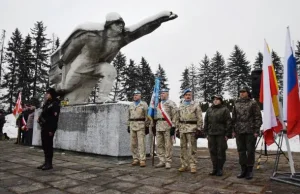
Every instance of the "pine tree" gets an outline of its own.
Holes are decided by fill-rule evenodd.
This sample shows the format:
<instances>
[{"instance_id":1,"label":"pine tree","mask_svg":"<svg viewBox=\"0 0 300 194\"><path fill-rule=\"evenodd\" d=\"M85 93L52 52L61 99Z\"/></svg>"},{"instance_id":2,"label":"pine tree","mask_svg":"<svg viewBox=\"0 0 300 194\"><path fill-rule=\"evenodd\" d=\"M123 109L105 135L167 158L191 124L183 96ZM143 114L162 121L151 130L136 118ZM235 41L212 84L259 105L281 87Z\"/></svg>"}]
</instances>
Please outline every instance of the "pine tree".
<instances>
[{"instance_id":1,"label":"pine tree","mask_svg":"<svg viewBox=\"0 0 300 194\"><path fill-rule=\"evenodd\" d=\"M46 33L45 35L46 28L41 20L40 22L36 22L36 24L34 24L34 28L31 31L33 39L33 49L35 64L34 62L35 67L34 67L33 88L33 95L34 97L38 96L40 97L44 92L45 91L48 84L48 73L50 66L48 60L50 49L47 48L48 45L50 40L46 38Z\"/></svg>"},{"instance_id":2,"label":"pine tree","mask_svg":"<svg viewBox=\"0 0 300 194\"><path fill-rule=\"evenodd\" d=\"M201 92L200 97L202 97L205 102L209 101L212 94L212 79L211 64L210 60L206 54L201 62L198 75L199 79L199 89Z\"/></svg>"},{"instance_id":3,"label":"pine tree","mask_svg":"<svg viewBox=\"0 0 300 194\"><path fill-rule=\"evenodd\" d=\"M12 33L12 37L8 43L8 48L6 49L5 56L6 61L7 65L7 71L4 75L4 81L2 85L2 88L4 88L8 89L8 93L1 97L1 100L3 100L3 103L8 103L9 105L9 110L7 111L11 112L16 101L19 92L16 88L16 86L18 82L18 78L16 74L17 71L19 71L21 59L22 59L21 53L22 47L22 43L23 41L22 36L18 28Z\"/></svg>"},{"instance_id":4,"label":"pine tree","mask_svg":"<svg viewBox=\"0 0 300 194\"><path fill-rule=\"evenodd\" d=\"M140 69L140 73L139 80L140 78L140 83L139 87L141 91L143 100L147 102L148 103L150 102L155 82L155 77L148 63L145 59L146 58L142 57L139 67Z\"/></svg>"},{"instance_id":5,"label":"pine tree","mask_svg":"<svg viewBox=\"0 0 300 194\"><path fill-rule=\"evenodd\" d=\"M158 68L156 72L155 76L159 76L160 78L160 88L168 88L168 86L167 81L168 81L165 70L162 68L160 64L159 64Z\"/></svg>"},{"instance_id":6,"label":"pine tree","mask_svg":"<svg viewBox=\"0 0 300 194\"><path fill-rule=\"evenodd\" d=\"M16 71L16 75L18 78L18 82L16 86L16 90L22 91L22 99L26 101L28 101L31 97L31 90L32 86L31 86L34 69L34 59L32 53L32 40L30 36L31 35L27 35L22 45L21 54L21 60L19 69Z\"/></svg>"},{"instance_id":7,"label":"pine tree","mask_svg":"<svg viewBox=\"0 0 300 194\"><path fill-rule=\"evenodd\" d=\"M283 88L283 66L280 58L275 51L272 51L271 55L272 57L273 64L276 76L278 84L280 96L282 96Z\"/></svg>"},{"instance_id":8,"label":"pine tree","mask_svg":"<svg viewBox=\"0 0 300 194\"><path fill-rule=\"evenodd\" d=\"M232 96L234 96L238 97L239 95L239 90L242 86L246 86L250 87L251 85L251 80L250 73L251 69L249 65L249 61L247 60L245 52L236 45L235 45L233 50L229 58L228 63L227 70L228 76L227 89Z\"/></svg>"},{"instance_id":9,"label":"pine tree","mask_svg":"<svg viewBox=\"0 0 300 194\"><path fill-rule=\"evenodd\" d=\"M189 69L187 68L183 71L182 75L182 79L180 80L181 84L180 89L180 94L181 96L184 91L185 90L189 88L190 88L191 84L190 86L190 82Z\"/></svg>"},{"instance_id":10,"label":"pine tree","mask_svg":"<svg viewBox=\"0 0 300 194\"><path fill-rule=\"evenodd\" d=\"M210 71L211 79L209 79L211 83L212 93L219 94L223 94L224 92L224 86L226 81L226 77L227 77L225 61L222 55L217 51L211 61Z\"/></svg>"},{"instance_id":11,"label":"pine tree","mask_svg":"<svg viewBox=\"0 0 300 194\"><path fill-rule=\"evenodd\" d=\"M295 53L297 67L298 75L299 79L300 77L300 41L297 41L297 42Z\"/></svg>"},{"instance_id":12,"label":"pine tree","mask_svg":"<svg viewBox=\"0 0 300 194\"><path fill-rule=\"evenodd\" d=\"M126 59L125 55L120 52L119 52L115 58L112 63L115 68L117 72L117 75L113 85L113 90L112 88L111 96L113 101L124 100L125 96L123 94L124 89L122 86L124 85L125 79Z\"/></svg>"},{"instance_id":13,"label":"pine tree","mask_svg":"<svg viewBox=\"0 0 300 194\"><path fill-rule=\"evenodd\" d=\"M194 64L190 64L192 65L189 68L189 73L190 87L192 91L192 100L194 100L194 99L199 97L199 90L198 83L199 83L197 75L197 70Z\"/></svg>"},{"instance_id":14,"label":"pine tree","mask_svg":"<svg viewBox=\"0 0 300 194\"><path fill-rule=\"evenodd\" d=\"M262 69L263 63L263 54L260 52L258 52L258 54L255 59L255 61L253 65L253 68L256 69Z\"/></svg>"},{"instance_id":15,"label":"pine tree","mask_svg":"<svg viewBox=\"0 0 300 194\"><path fill-rule=\"evenodd\" d=\"M131 58L129 61L129 63L125 70L125 77L126 77L125 81L123 85L124 91L126 98L127 101L131 101L132 100L133 92L137 89L139 89L140 81L142 80L139 80L140 71L136 64L135 63Z\"/></svg>"}]
</instances>

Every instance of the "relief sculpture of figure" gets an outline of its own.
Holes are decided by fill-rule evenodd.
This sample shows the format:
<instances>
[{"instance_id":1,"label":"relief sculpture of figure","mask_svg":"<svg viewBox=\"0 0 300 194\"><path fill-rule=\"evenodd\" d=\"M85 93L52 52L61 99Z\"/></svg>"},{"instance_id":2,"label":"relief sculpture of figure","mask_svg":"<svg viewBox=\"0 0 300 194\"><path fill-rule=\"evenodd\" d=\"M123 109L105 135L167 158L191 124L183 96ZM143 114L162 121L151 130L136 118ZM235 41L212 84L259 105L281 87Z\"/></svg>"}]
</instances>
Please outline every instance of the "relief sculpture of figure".
<instances>
[{"instance_id":1,"label":"relief sculpture of figure","mask_svg":"<svg viewBox=\"0 0 300 194\"><path fill-rule=\"evenodd\" d=\"M163 23L177 18L177 15L169 11L165 11L144 20L137 24L130 27L125 27L125 23L119 14L115 13L111 13L107 14L105 24L95 23L86 23L78 26L56 51L51 55L51 66L49 74L50 79L50 83L63 98L68 98L70 104L76 104L86 102L93 88L100 80L98 102L104 102L110 99L108 97L114 81L116 77L116 69L110 64L121 48L141 37L150 33L156 29Z\"/></svg>"}]
</instances>

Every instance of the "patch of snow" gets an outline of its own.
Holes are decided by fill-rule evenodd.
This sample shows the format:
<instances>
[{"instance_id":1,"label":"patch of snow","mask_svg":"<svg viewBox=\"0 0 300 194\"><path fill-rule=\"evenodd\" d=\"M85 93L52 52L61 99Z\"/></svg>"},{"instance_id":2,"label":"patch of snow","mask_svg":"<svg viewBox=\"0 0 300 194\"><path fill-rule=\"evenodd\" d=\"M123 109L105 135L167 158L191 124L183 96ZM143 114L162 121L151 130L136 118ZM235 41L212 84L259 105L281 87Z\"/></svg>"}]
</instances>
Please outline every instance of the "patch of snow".
<instances>
[{"instance_id":1,"label":"patch of snow","mask_svg":"<svg viewBox=\"0 0 300 194\"><path fill-rule=\"evenodd\" d=\"M13 114L10 114L5 117L6 121L6 122L3 128L3 133L7 133L7 135L11 138L17 138L18 133L18 129L16 125L16 120Z\"/></svg>"},{"instance_id":2,"label":"patch of snow","mask_svg":"<svg viewBox=\"0 0 300 194\"><path fill-rule=\"evenodd\" d=\"M114 12L110 12L112 13L108 13L106 16L106 21L112 21L119 20L121 17L118 13Z\"/></svg>"},{"instance_id":3,"label":"patch of snow","mask_svg":"<svg viewBox=\"0 0 300 194\"><path fill-rule=\"evenodd\" d=\"M131 32L136 30L147 23L148 23L162 17L166 16L170 16L171 14L171 12L169 11L163 11L157 14L147 18L141 21L136 24L130 26L126 28L125 27L126 31L130 31Z\"/></svg>"},{"instance_id":4,"label":"patch of snow","mask_svg":"<svg viewBox=\"0 0 300 194\"><path fill-rule=\"evenodd\" d=\"M127 101L119 101L116 103L121 104L125 104L129 105L133 102Z\"/></svg>"}]
</instances>

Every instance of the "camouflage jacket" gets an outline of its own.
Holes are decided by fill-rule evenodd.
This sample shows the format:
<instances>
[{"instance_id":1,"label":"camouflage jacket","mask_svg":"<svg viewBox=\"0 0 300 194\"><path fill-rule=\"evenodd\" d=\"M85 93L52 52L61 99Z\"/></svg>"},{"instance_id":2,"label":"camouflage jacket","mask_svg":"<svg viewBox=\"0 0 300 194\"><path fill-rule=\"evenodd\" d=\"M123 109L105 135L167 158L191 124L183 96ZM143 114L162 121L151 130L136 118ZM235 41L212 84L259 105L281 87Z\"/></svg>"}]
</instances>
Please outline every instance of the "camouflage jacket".
<instances>
[{"instance_id":1,"label":"camouflage jacket","mask_svg":"<svg viewBox=\"0 0 300 194\"><path fill-rule=\"evenodd\" d=\"M176 122L176 126L178 130L179 128L180 133L185 133L196 132L197 129L201 129L203 124L202 113L202 112L201 108L199 104L193 101L190 101L192 102L188 105L185 105L184 102L181 103L179 107L178 114ZM183 122L186 121L194 121L198 124L188 124Z\"/></svg>"},{"instance_id":2,"label":"camouflage jacket","mask_svg":"<svg viewBox=\"0 0 300 194\"><path fill-rule=\"evenodd\" d=\"M146 102L142 101L139 101L141 102L137 105L135 105L134 101L129 107L129 119L128 123L130 127L130 129L134 131L145 130L146 122L148 121L147 116L148 106ZM144 119L144 121L132 121L130 120L135 120L133 119Z\"/></svg>"},{"instance_id":3,"label":"camouflage jacket","mask_svg":"<svg viewBox=\"0 0 300 194\"><path fill-rule=\"evenodd\" d=\"M248 133L258 133L260 132L260 128L262 124L262 118L260 109L256 101L255 101L248 98L246 99L238 99L235 103L232 114L233 129L235 133L239 134Z\"/></svg>"},{"instance_id":4,"label":"camouflage jacket","mask_svg":"<svg viewBox=\"0 0 300 194\"><path fill-rule=\"evenodd\" d=\"M209 135L218 135L231 136L232 131L231 127L231 117L229 109L224 105L220 105L212 105L211 108L210 106L206 112L204 122L204 132Z\"/></svg>"},{"instance_id":5,"label":"camouflage jacket","mask_svg":"<svg viewBox=\"0 0 300 194\"><path fill-rule=\"evenodd\" d=\"M172 122L172 126L175 126L176 121L177 107L175 103L176 102L170 101L172 100L168 100L163 103L162 102L162 106L165 111L169 117ZM162 114L162 111L157 106L157 113L155 119L158 119L156 123L156 130L159 131L169 131L171 127L170 126L167 122L168 121L162 120L158 120L164 118Z\"/></svg>"}]
</instances>

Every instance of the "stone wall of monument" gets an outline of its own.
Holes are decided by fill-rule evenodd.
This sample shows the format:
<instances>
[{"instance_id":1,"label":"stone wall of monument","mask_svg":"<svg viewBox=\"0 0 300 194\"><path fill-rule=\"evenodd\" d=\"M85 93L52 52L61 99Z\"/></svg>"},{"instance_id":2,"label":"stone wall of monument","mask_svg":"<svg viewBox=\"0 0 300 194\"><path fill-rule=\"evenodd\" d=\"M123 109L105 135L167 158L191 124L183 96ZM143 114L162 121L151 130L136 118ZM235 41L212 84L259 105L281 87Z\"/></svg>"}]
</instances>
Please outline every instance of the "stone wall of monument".
<instances>
[{"instance_id":1,"label":"stone wall of monument","mask_svg":"<svg viewBox=\"0 0 300 194\"><path fill-rule=\"evenodd\" d=\"M114 103L112 104L99 104L80 106L69 106L61 108L61 111L58 124L58 128L55 134L54 141L54 148L90 153L113 156L131 156L130 145L130 135L127 131L128 111L129 104ZM33 145L41 145L40 128L35 119L33 136ZM147 153L149 152L148 134L146 137ZM40 110L35 111L35 118L40 114Z\"/></svg>"}]
</instances>

